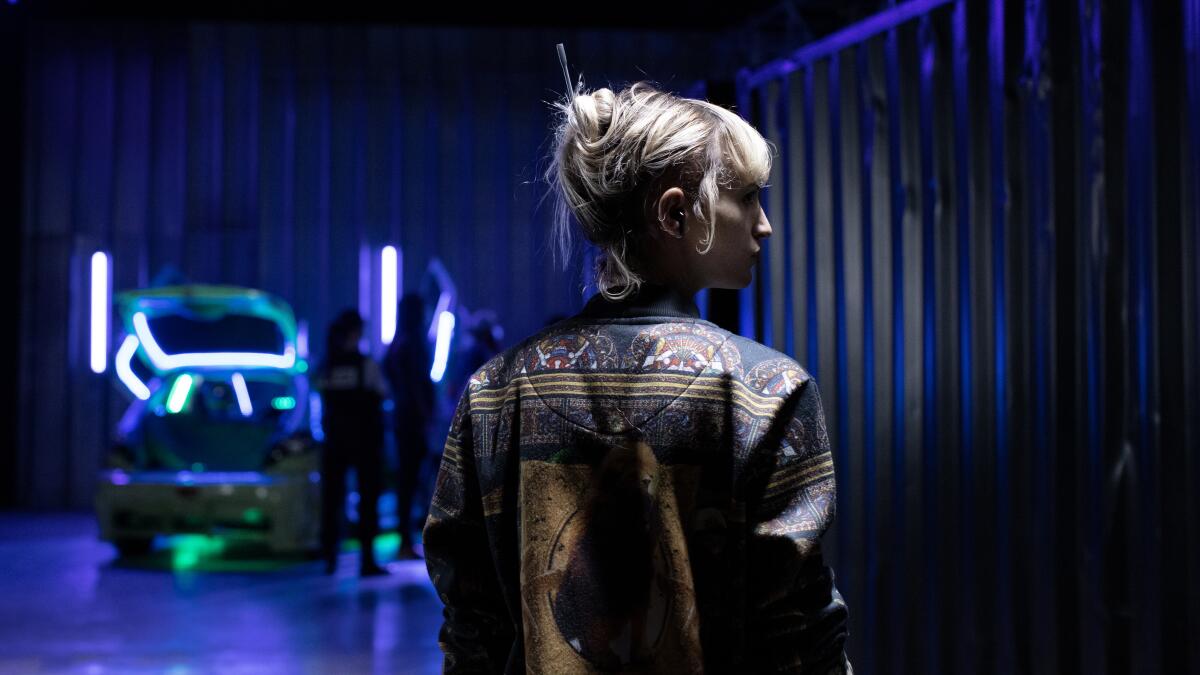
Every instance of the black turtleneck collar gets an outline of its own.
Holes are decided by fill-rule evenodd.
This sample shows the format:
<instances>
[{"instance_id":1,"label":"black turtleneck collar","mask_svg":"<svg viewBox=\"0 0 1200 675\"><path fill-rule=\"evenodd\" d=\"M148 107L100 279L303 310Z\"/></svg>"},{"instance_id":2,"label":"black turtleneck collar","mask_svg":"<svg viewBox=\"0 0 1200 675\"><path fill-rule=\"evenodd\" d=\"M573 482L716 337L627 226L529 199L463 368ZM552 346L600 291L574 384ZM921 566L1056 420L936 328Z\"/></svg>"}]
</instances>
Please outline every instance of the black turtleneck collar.
<instances>
[{"instance_id":1,"label":"black turtleneck collar","mask_svg":"<svg viewBox=\"0 0 1200 675\"><path fill-rule=\"evenodd\" d=\"M598 293L591 298L578 316L589 318L630 318L667 316L671 317L699 319L700 313L693 297L668 286L643 284L637 293L618 301L609 301Z\"/></svg>"}]
</instances>

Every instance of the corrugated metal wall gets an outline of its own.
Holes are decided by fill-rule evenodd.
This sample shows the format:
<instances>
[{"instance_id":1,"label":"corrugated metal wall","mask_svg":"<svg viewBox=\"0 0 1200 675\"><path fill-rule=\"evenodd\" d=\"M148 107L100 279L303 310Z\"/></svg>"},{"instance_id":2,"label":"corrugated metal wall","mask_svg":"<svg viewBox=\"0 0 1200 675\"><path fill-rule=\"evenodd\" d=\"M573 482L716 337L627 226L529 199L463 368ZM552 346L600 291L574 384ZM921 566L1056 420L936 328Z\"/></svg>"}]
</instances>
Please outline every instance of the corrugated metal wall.
<instances>
[{"instance_id":1,"label":"corrugated metal wall","mask_svg":"<svg viewBox=\"0 0 1200 675\"><path fill-rule=\"evenodd\" d=\"M1199 483L1200 282L1199 2L919 1L900 4L766 67L744 71L738 88L742 109L780 148L766 203L776 231L756 285L743 293L742 331L795 355L816 377L824 393L839 476L838 519L829 541L852 616L851 650L859 673L1144 673L1200 671L1200 520L1194 486Z\"/></svg>"}]
</instances>

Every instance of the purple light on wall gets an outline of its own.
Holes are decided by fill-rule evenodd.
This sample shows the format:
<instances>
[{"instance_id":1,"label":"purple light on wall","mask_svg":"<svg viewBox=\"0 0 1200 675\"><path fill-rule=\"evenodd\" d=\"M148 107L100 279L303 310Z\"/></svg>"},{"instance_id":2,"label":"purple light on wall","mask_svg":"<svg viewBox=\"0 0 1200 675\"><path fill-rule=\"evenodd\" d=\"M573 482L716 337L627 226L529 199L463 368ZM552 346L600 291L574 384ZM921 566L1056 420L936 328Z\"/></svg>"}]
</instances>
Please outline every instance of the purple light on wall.
<instances>
[{"instance_id":1,"label":"purple light on wall","mask_svg":"<svg viewBox=\"0 0 1200 675\"><path fill-rule=\"evenodd\" d=\"M373 258L369 245L363 244L359 248L358 289L358 312L368 324L377 319L372 313L372 272ZM371 348L371 338L369 332L364 331L360 343L360 352L369 353Z\"/></svg>"},{"instance_id":2,"label":"purple light on wall","mask_svg":"<svg viewBox=\"0 0 1200 675\"><path fill-rule=\"evenodd\" d=\"M309 328L307 320L302 320L298 322L297 341L297 354L300 358L305 359L309 358Z\"/></svg>"},{"instance_id":3,"label":"purple light on wall","mask_svg":"<svg viewBox=\"0 0 1200 675\"><path fill-rule=\"evenodd\" d=\"M771 80L782 77L822 58L830 56L848 47L853 46L915 18L920 17L943 5L947 4L952 0L911 0L880 12L822 39L800 48L787 57L776 60L744 75L741 84L748 89L754 89Z\"/></svg>"}]
</instances>

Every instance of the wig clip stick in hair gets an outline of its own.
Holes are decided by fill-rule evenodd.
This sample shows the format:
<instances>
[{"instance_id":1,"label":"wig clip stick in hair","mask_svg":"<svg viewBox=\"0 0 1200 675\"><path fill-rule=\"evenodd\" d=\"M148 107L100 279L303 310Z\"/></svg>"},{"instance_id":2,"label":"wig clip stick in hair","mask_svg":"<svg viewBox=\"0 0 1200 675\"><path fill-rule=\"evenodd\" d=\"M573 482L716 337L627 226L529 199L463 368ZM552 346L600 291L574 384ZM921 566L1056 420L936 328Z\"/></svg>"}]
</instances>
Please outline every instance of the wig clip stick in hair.
<instances>
[{"instance_id":1,"label":"wig clip stick in hair","mask_svg":"<svg viewBox=\"0 0 1200 675\"><path fill-rule=\"evenodd\" d=\"M565 51L565 47L563 43L558 43L556 47L559 61L562 69L565 82L567 88L566 95L568 99L573 98L575 89L569 74L567 56Z\"/></svg>"}]
</instances>

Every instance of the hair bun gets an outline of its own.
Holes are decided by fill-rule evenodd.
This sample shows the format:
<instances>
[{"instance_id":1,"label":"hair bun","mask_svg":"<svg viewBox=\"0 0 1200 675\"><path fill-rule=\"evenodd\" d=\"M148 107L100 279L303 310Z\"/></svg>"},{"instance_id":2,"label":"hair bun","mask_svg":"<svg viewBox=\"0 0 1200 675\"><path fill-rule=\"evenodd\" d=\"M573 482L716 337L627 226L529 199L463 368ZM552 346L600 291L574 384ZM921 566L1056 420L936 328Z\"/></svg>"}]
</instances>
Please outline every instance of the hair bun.
<instances>
[{"instance_id":1,"label":"hair bun","mask_svg":"<svg viewBox=\"0 0 1200 675\"><path fill-rule=\"evenodd\" d=\"M576 95L573 101L576 120L576 131L585 142L595 142L604 136L610 128L616 103L616 95L609 88L601 88L588 95Z\"/></svg>"}]
</instances>

